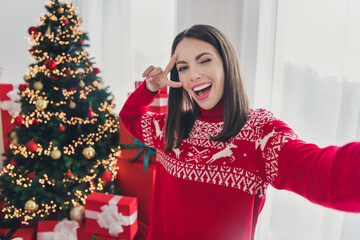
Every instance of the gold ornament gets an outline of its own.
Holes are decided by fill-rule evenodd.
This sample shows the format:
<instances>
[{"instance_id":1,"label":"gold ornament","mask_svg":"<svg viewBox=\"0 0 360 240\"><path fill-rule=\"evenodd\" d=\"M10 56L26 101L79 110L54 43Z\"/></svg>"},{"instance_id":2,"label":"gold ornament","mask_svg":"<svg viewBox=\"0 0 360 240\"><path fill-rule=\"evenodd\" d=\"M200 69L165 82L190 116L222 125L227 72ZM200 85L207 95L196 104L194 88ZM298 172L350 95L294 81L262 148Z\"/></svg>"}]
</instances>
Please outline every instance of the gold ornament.
<instances>
[{"instance_id":1,"label":"gold ornament","mask_svg":"<svg viewBox=\"0 0 360 240\"><path fill-rule=\"evenodd\" d=\"M31 212L33 212L37 210L38 206L38 204L33 200L28 200L25 204L25 210L27 210Z\"/></svg>"},{"instance_id":2,"label":"gold ornament","mask_svg":"<svg viewBox=\"0 0 360 240\"><path fill-rule=\"evenodd\" d=\"M37 109L42 111L43 110L47 107L48 101L47 101L43 99L38 99L35 104L35 105Z\"/></svg>"},{"instance_id":3,"label":"gold ornament","mask_svg":"<svg viewBox=\"0 0 360 240\"><path fill-rule=\"evenodd\" d=\"M31 77L27 74L25 74L23 78L26 82L27 81L31 79Z\"/></svg>"},{"instance_id":4,"label":"gold ornament","mask_svg":"<svg viewBox=\"0 0 360 240\"><path fill-rule=\"evenodd\" d=\"M79 85L79 87L84 88L85 86L85 84L83 80L80 80Z\"/></svg>"},{"instance_id":5,"label":"gold ornament","mask_svg":"<svg viewBox=\"0 0 360 240\"><path fill-rule=\"evenodd\" d=\"M18 143L18 138L16 137L14 138L12 138L11 141L14 145L17 145Z\"/></svg>"},{"instance_id":6,"label":"gold ornament","mask_svg":"<svg viewBox=\"0 0 360 240\"><path fill-rule=\"evenodd\" d=\"M76 103L72 101L70 101L69 106L69 108L73 109L76 108Z\"/></svg>"},{"instance_id":7,"label":"gold ornament","mask_svg":"<svg viewBox=\"0 0 360 240\"><path fill-rule=\"evenodd\" d=\"M85 157L88 159L90 159L94 157L95 155L95 151L91 146L87 146L89 147L84 148L82 152L82 153L84 156Z\"/></svg>"},{"instance_id":8,"label":"gold ornament","mask_svg":"<svg viewBox=\"0 0 360 240\"><path fill-rule=\"evenodd\" d=\"M43 89L43 85L41 81L38 81L33 84L33 88L36 90L42 90Z\"/></svg>"},{"instance_id":9,"label":"gold ornament","mask_svg":"<svg viewBox=\"0 0 360 240\"><path fill-rule=\"evenodd\" d=\"M12 139L17 138L17 133L14 131L13 130L10 134L10 138Z\"/></svg>"},{"instance_id":10,"label":"gold ornament","mask_svg":"<svg viewBox=\"0 0 360 240\"><path fill-rule=\"evenodd\" d=\"M60 150L56 148L57 149L53 149L50 154L50 157L55 160L59 159L60 158L62 154Z\"/></svg>"},{"instance_id":11,"label":"gold ornament","mask_svg":"<svg viewBox=\"0 0 360 240\"><path fill-rule=\"evenodd\" d=\"M64 13L64 8L63 7L59 7L57 10L57 13L62 14Z\"/></svg>"},{"instance_id":12,"label":"gold ornament","mask_svg":"<svg viewBox=\"0 0 360 240\"><path fill-rule=\"evenodd\" d=\"M83 221L85 213L85 209L84 206L83 206L79 205L81 206L76 206L71 209L70 212L70 216L71 220L78 221Z\"/></svg>"}]
</instances>

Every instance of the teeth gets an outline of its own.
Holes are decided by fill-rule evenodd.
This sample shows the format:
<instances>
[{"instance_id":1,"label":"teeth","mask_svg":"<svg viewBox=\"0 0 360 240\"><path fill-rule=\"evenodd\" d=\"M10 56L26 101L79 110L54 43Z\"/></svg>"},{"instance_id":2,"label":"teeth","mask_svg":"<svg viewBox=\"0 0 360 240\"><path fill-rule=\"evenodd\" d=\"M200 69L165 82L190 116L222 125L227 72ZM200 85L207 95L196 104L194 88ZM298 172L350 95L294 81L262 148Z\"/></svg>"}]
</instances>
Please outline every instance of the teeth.
<instances>
[{"instance_id":1,"label":"teeth","mask_svg":"<svg viewBox=\"0 0 360 240\"><path fill-rule=\"evenodd\" d=\"M199 86L195 88L193 88L193 91L199 91L208 87L212 85L213 84L210 83L206 84Z\"/></svg>"}]
</instances>

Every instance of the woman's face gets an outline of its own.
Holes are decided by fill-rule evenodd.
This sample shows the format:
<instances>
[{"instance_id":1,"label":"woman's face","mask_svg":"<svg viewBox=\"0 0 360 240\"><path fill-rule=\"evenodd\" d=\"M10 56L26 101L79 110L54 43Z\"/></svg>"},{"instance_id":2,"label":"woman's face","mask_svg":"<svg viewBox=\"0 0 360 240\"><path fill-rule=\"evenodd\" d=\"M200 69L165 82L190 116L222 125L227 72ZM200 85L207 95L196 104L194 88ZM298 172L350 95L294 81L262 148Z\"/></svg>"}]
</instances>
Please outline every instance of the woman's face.
<instances>
[{"instance_id":1,"label":"woman's face","mask_svg":"<svg viewBox=\"0 0 360 240\"><path fill-rule=\"evenodd\" d=\"M208 110L213 108L222 98L224 91L224 71L222 59L217 50L210 44L195 38L185 38L179 42L175 50L175 54L177 54L176 69L177 67L180 82L182 82L184 88L188 93L197 103L202 108Z\"/></svg>"}]
</instances>

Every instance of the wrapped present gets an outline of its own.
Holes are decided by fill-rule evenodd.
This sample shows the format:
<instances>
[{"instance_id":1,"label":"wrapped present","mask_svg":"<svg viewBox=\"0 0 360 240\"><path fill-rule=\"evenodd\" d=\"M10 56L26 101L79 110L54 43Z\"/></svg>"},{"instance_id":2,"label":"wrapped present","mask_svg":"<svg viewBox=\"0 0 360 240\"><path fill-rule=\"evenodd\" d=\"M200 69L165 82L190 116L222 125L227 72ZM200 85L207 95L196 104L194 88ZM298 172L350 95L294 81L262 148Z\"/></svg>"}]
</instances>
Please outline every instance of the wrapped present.
<instances>
[{"instance_id":1,"label":"wrapped present","mask_svg":"<svg viewBox=\"0 0 360 240\"><path fill-rule=\"evenodd\" d=\"M21 240L35 240L36 233L36 229L34 228L18 228L15 232L11 237L10 239L16 240L14 239ZM11 230L12 229L0 229L0 237L5 237Z\"/></svg>"},{"instance_id":2,"label":"wrapped present","mask_svg":"<svg viewBox=\"0 0 360 240\"><path fill-rule=\"evenodd\" d=\"M37 234L37 240L55 240L62 239L73 240L77 240L77 230L80 226L80 223L72 220L65 219L61 221L52 220L44 221L39 221L38 223Z\"/></svg>"},{"instance_id":3,"label":"wrapped present","mask_svg":"<svg viewBox=\"0 0 360 240\"><path fill-rule=\"evenodd\" d=\"M103 236L108 236L123 239L133 239L138 229L137 220L137 199L133 197L122 196L95 192L89 195L86 199L85 208L86 228L86 232Z\"/></svg>"},{"instance_id":4,"label":"wrapped present","mask_svg":"<svg viewBox=\"0 0 360 240\"><path fill-rule=\"evenodd\" d=\"M117 187L121 189L124 195L136 197L138 201L138 219L146 225L148 226L149 224L152 195L156 172L156 164L150 163L146 172L143 171L142 163L138 162L130 163L130 159L126 159L120 158L117 162L118 169L117 174L116 183ZM139 232L141 232L141 226L139 223Z\"/></svg>"},{"instance_id":5,"label":"wrapped present","mask_svg":"<svg viewBox=\"0 0 360 240\"><path fill-rule=\"evenodd\" d=\"M83 222L77 230L77 240L89 240L93 239L100 240L116 240L117 238L102 236L95 235L90 233L86 232L86 224L83 224Z\"/></svg>"},{"instance_id":6,"label":"wrapped present","mask_svg":"<svg viewBox=\"0 0 360 240\"><path fill-rule=\"evenodd\" d=\"M159 113L166 113L167 111L168 93L159 92L156 96L154 100L149 106L149 111Z\"/></svg>"},{"instance_id":7,"label":"wrapped present","mask_svg":"<svg viewBox=\"0 0 360 240\"><path fill-rule=\"evenodd\" d=\"M120 158L127 159L131 159L134 161L139 160L143 161L143 167L144 171L146 171L148 163L150 162L155 163L156 161L156 152L154 149L147 146L142 143L138 140L134 138L124 125L120 119L119 122L119 129L120 133L119 135L120 139L121 153Z\"/></svg>"}]
</instances>

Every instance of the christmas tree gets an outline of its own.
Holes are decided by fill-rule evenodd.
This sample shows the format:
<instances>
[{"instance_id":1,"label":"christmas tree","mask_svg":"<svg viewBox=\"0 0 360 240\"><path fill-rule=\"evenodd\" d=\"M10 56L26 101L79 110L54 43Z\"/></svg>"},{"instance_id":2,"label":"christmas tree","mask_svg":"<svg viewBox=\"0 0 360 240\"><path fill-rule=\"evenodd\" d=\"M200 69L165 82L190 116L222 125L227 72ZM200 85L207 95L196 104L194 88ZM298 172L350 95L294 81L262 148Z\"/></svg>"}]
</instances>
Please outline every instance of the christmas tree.
<instances>
[{"instance_id":1,"label":"christmas tree","mask_svg":"<svg viewBox=\"0 0 360 240\"><path fill-rule=\"evenodd\" d=\"M87 34L81 31L79 27L81 21L74 8L73 4L53 0L46 3L47 14L41 17L39 26L29 28L30 52L34 60L29 66L29 70L24 77L26 84L21 90L21 113L12 120L16 126L9 134L11 140L0 176L0 200L4 202L6 206L3 210L6 219L20 219L25 224L35 220L45 219L53 215L57 215L61 219L69 216L69 210L75 211L70 216L75 220L82 214L86 196L95 191L108 191L114 182L116 174L116 157L119 150L118 121L117 116L113 114L114 104L113 98L108 89L102 86L102 81L99 76L100 70L94 66L93 60L83 48L89 46L83 43L88 39Z\"/></svg>"}]
</instances>

